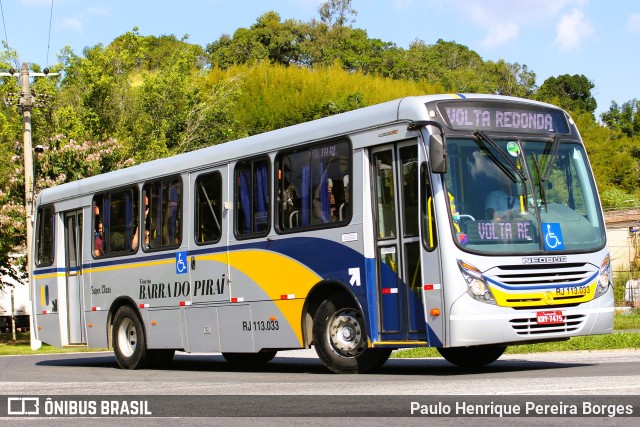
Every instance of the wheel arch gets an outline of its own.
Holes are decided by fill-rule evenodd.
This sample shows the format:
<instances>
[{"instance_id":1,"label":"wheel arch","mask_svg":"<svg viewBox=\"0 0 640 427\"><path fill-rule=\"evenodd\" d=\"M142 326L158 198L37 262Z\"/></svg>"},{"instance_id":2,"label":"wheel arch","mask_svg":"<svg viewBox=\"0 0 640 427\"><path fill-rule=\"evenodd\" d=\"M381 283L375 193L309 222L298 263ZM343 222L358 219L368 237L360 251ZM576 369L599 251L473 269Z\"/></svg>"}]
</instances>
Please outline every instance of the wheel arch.
<instances>
[{"instance_id":1,"label":"wheel arch","mask_svg":"<svg viewBox=\"0 0 640 427\"><path fill-rule=\"evenodd\" d=\"M361 313L365 313L358 299L349 287L343 283L338 281L321 281L314 286L309 292L305 300L302 311L302 323L303 343L304 347L309 348L313 341L313 334L312 334L314 319L318 309L325 299L331 295L339 293L348 296L353 302L355 307L359 309ZM367 336L369 331L365 329Z\"/></svg>"}]
</instances>

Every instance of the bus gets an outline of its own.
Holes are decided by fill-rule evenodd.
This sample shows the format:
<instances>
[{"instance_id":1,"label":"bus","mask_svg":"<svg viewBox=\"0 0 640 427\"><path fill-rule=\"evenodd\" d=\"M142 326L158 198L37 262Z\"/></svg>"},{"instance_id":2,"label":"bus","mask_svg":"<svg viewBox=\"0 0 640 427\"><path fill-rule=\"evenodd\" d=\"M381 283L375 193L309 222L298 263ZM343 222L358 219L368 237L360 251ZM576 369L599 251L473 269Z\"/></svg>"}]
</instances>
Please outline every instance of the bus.
<instances>
[{"instance_id":1,"label":"bus","mask_svg":"<svg viewBox=\"0 0 640 427\"><path fill-rule=\"evenodd\" d=\"M446 360L463 368L477 368L496 361L508 346L613 332L613 294L610 262L601 205L587 155L574 121L565 111L548 104L498 95L459 94L408 97L130 167L43 190L37 197L33 251L33 286L34 340L57 346L80 345L92 348L112 348L119 366L126 369L166 366L177 351L221 354L231 363L265 363L279 351L314 347L322 363L335 373L363 373L381 367L396 348L435 347Z\"/></svg>"}]
</instances>

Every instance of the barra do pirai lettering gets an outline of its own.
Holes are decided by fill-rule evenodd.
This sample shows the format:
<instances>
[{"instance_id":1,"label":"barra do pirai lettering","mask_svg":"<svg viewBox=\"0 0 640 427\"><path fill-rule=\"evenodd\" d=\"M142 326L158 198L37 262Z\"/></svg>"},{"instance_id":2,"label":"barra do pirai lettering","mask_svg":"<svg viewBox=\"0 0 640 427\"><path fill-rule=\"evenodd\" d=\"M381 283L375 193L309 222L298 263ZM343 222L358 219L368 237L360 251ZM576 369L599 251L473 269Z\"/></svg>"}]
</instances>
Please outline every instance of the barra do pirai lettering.
<instances>
[{"instance_id":1,"label":"barra do pirai lettering","mask_svg":"<svg viewBox=\"0 0 640 427\"><path fill-rule=\"evenodd\" d=\"M140 279L139 292L139 300L153 299L172 298L192 296L194 297L203 296L220 295L224 294L227 282L226 275L223 275L217 279L194 280L193 284L189 281L179 281L163 283L164 282L154 283L147 279Z\"/></svg>"}]
</instances>

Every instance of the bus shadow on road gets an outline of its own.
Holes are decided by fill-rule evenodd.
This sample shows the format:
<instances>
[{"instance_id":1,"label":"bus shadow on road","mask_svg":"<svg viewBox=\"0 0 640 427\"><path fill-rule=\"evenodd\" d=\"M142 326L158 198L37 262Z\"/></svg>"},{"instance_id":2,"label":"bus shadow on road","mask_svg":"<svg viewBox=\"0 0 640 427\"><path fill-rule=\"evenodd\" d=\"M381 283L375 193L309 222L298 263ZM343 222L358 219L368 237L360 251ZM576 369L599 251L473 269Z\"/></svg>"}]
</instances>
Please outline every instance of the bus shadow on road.
<instances>
[{"instance_id":1,"label":"bus shadow on road","mask_svg":"<svg viewBox=\"0 0 640 427\"><path fill-rule=\"evenodd\" d=\"M495 374L521 372L521 373L593 366L591 363L587 363L529 360L524 359L512 360L499 360L487 366L477 369L461 369L439 358L427 358L423 359L390 359L380 368L367 375L415 376L420 375L442 376ZM159 370L170 372L238 372L283 373L328 374L332 373L317 358L301 357L275 357L271 362L256 364L236 364L228 363L220 354L204 355L193 355L178 353L171 363ZM63 358L58 357L37 362L36 365L54 367L84 367L108 369L118 369L114 355L105 353L98 355L67 355ZM141 371L150 371L146 369Z\"/></svg>"}]
</instances>

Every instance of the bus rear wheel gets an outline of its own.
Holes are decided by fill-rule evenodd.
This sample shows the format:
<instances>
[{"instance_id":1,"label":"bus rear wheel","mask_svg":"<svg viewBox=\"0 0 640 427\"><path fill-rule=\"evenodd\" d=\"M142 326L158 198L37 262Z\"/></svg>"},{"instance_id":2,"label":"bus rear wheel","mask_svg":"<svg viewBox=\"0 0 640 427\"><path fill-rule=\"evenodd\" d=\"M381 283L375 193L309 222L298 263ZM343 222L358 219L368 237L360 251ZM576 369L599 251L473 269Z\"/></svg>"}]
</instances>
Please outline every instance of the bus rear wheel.
<instances>
[{"instance_id":1,"label":"bus rear wheel","mask_svg":"<svg viewBox=\"0 0 640 427\"><path fill-rule=\"evenodd\" d=\"M506 349L506 346L496 345L483 345L481 346L462 347L442 348L437 348L438 352L449 362L461 368L470 369L474 369L482 367L495 361L503 354Z\"/></svg>"},{"instance_id":2,"label":"bus rear wheel","mask_svg":"<svg viewBox=\"0 0 640 427\"><path fill-rule=\"evenodd\" d=\"M227 353L229 352L222 353L222 355L226 361L232 364L237 365L242 365L261 364L270 362L276 355L277 351L263 351L265 352L253 353Z\"/></svg>"},{"instance_id":3,"label":"bus rear wheel","mask_svg":"<svg viewBox=\"0 0 640 427\"><path fill-rule=\"evenodd\" d=\"M336 373L364 373L378 368L384 364L391 354L391 349L368 348L364 319L362 314L349 297L342 294L332 294L320 306L314 318L312 333L314 346L319 357L326 367Z\"/></svg>"},{"instance_id":4,"label":"bus rear wheel","mask_svg":"<svg viewBox=\"0 0 640 427\"><path fill-rule=\"evenodd\" d=\"M124 369L137 369L146 367L147 357L147 353L145 336L142 324L136 312L130 306L123 306L118 309L114 318L112 333L112 339L114 352L118 365Z\"/></svg>"}]
</instances>

